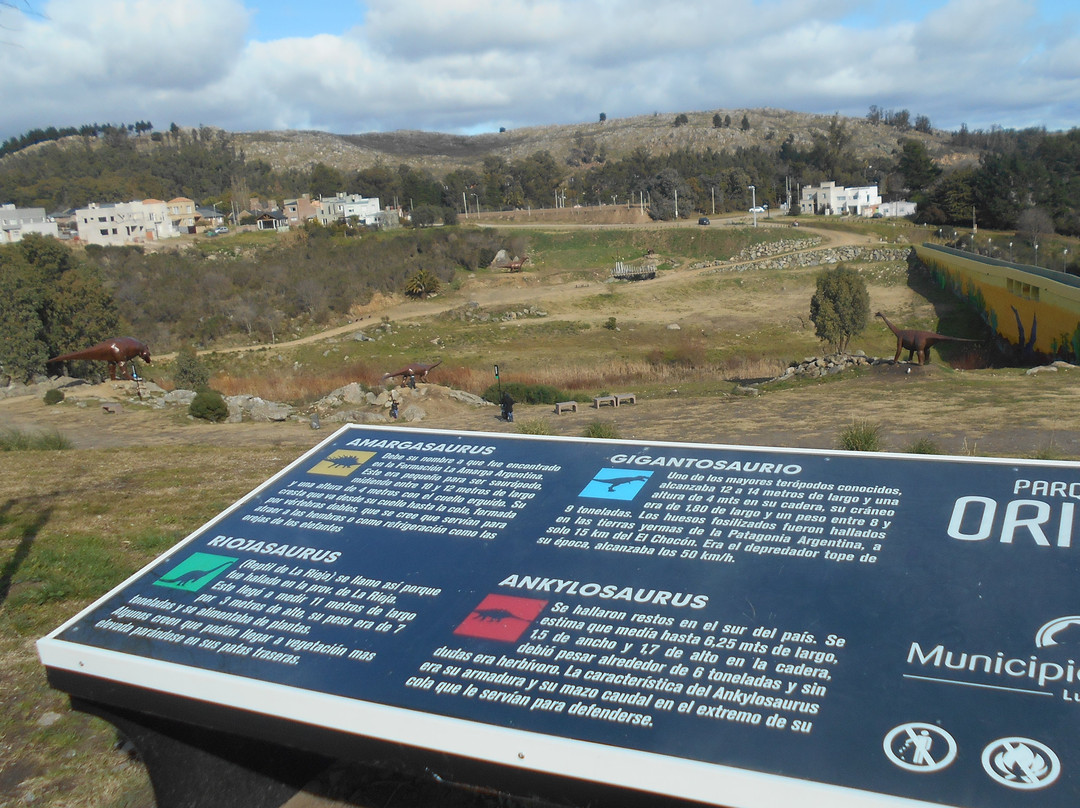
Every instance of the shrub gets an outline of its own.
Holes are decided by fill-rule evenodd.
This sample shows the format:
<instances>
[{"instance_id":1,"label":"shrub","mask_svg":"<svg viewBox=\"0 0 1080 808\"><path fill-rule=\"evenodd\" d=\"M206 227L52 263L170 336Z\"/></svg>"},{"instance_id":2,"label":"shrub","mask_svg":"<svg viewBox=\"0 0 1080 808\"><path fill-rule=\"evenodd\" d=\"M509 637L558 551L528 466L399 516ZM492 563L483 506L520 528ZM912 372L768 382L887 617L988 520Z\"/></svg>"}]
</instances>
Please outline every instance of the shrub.
<instances>
[{"instance_id":1,"label":"shrub","mask_svg":"<svg viewBox=\"0 0 1080 808\"><path fill-rule=\"evenodd\" d=\"M62 402L65 398L63 391L57 388L51 388L44 393L43 400L46 405L53 405Z\"/></svg>"},{"instance_id":2,"label":"shrub","mask_svg":"<svg viewBox=\"0 0 1080 808\"><path fill-rule=\"evenodd\" d=\"M918 454L934 455L942 453L938 445L932 440L928 438L920 438L912 443L906 450L907 453Z\"/></svg>"},{"instance_id":3,"label":"shrub","mask_svg":"<svg viewBox=\"0 0 1080 808\"><path fill-rule=\"evenodd\" d=\"M617 319L613 316L608 318L604 325L604 328L610 330L617 330Z\"/></svg>"},{"instance_id":4,"label":"shrub","mask_svg":"<svg viewBox=\"0 0 1080 808\"><path fill-rule=\"evenodd\" d=\"M173 380L177 388L196 391L206 388L209 382L210 372L199 359L193 347L187 346L179 351L174 361Z\"/></svg>"},{"instance_id":5,"label":"shrub","mask_svg":"<svg viewBox=\"0 0 1080 808\"><path fill-rule=\"evenodd\" d=\"M847 451L854 451L873 452L882 451L883 445L880 434L882 426L865 421L856 421L850 426L841 431L838 441L838 448Z\"/></svg>"},{"instance_id":6,"label":"shrub","mask_svg":"<svg viewBox=\"0 0 1080 808\"><path fill-rule=\"evenodd\" d=\"M521 434L544 435L549 435L553 434L550 423L545 419L530 419L521 422L517 422L517 432Z\"/></svg>"},{"instance_id":7,"label":"shrub","mask_svg":"<svg viewBox=\"0 0 1080 808\"><path fill-rule=\"evenodd\" d=\"M193 417L213 422L220 422L228 418L228 406L221 394L208 388L204 388L198 392L192 401L189 408L189 414Z\"/></svg>"},{"instance_id":8,"label":"shrub","mask_svg":"<svg viewBox=\"0 0 1080 808\"><path fill-rule=\"evenodd\" d=\"M606 439L618 439L620 436L617 427L610 422L601 421L597 420L590 423L586 426L583 433L584 437Z\"/></svg>"},{"instance_id":9,"label":"shrub","mask_svg":"<svg viewBox=\"0 0 1080 808\"><path fill-rule=\"evenodd\" d=\"M515 402L529 404L553 404L557 402L567 400L567 394L550 385L530 384L513 382L501 384L501 392L498 384L489 386L480 396L488 402L500 404L502 393L509 393Z\"/></svg>"}]
</instances>

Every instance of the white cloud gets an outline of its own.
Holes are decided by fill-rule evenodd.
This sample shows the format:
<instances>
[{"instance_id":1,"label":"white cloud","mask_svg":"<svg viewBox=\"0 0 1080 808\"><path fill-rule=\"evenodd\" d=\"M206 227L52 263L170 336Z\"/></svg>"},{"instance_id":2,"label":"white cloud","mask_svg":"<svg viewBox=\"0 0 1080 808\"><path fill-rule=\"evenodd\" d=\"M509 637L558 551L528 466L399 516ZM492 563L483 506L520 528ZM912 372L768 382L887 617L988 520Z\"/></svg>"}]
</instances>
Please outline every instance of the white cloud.
<instances>
[{"instance_id":1,"label":"white cloud","mask_svg":"<svg viewBox=\"0 0 1080 808\"><path fill-rule=\"evenodd\" d=\"M43 6L44 19L2 11L9 45L0 44L5 137L40 126L151 119L157 126L211 124L229 129L314 128L345 132L400 128L471 131L484 122L509 126L595 120L600 111L613 116L761 106L862 115L871 104L929 115L935 125L1072 127L1080 110L1080 49L1072 28L1035 16L1038 7L1029 0L924 0L908 19L893 0L667 0L593 0L369 0L363 22L339 34L247 42L254 15L237 0L192 0L180 6L153 0L53 0Z\"/></svg>"}]
</instances>

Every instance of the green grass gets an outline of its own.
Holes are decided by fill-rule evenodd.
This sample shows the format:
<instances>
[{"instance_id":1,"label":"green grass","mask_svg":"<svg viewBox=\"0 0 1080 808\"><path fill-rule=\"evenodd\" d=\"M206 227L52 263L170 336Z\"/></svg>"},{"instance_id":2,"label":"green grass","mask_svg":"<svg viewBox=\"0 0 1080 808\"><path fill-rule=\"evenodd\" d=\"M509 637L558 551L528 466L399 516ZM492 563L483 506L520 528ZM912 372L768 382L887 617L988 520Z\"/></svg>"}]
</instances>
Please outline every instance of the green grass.
<instances>
[{"instance_id":1,"label":"green grass","mask_svg":"<svg viewBox=\"0 0 1080 808\"><path fill-rule=\"evenodd\" d=\"M72 448L72 442L62 434L54 430L34 432L5 428L0 431L0 451L60 451Z\"/></svg>"},{"instance_id":2,"label":"green grass","mask_svg":"<svg viewBox=\"0 0 1080 808\"><path fill-rule=\"evenodd\" d=\"M882 426L865 421L855 421L848 427L842 430L838 438L837 445L839 449L846 451L877 452L883 451L884 446L881 434Z\"/></svg>"},{"instance_id":3,"label":"green grass","mask_svg":"<svg viewBox=\"0 0 1080 808\"><path fill-rule=\"evenodd\" d=\"M583 436L588 438L611 439L620 439L619 431L617 426L611 422L595 420L587 424L583 432Z\"/></svg>"}]
</instances>

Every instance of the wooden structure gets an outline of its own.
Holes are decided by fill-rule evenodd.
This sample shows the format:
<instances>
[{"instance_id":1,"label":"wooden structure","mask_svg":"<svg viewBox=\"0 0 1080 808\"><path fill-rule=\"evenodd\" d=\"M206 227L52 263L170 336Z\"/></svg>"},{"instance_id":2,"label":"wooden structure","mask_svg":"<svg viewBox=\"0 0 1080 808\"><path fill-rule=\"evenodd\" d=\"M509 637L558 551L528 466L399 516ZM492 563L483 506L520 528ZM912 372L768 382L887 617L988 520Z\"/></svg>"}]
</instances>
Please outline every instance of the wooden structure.
<instances>
[{"instance_id":1,"label":"wooden structure","mask_svg":"<svg viewBox=\"0 0 1080 808\"><path fill-rule=\"evenodd\" d=\"M624 262L618 261L612 271L612 277L617 279L628 280L641 280L652 279L656 277L656 264L650 261L642 263Z\"/></svg>"}]
</instances>

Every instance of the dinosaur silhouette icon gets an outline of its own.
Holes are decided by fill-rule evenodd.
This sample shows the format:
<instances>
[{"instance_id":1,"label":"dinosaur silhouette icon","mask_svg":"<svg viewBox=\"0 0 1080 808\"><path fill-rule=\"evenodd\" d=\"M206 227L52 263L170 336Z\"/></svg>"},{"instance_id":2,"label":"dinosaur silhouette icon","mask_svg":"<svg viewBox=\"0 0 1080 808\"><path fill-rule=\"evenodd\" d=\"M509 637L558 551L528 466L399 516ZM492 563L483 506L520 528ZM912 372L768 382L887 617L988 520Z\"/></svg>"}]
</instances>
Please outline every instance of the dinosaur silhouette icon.
<instances>
[{"instance_id":1,"label":"dinosaur silhouette icon","mask_svg":"<svg viewBox=\"0 0 1080 808\"><path fill-rule=\"evenodd\" d=\"M495 608L497 609L477 609L472 612L470 616L482 622L493 622L500 623L504 620L509 619L513 619L528 622L526 618L521 617L505 609Z\"/></svg>"},{"instance_id":2,"label":"dinosaur silhouette icon","mask_svg":"<svg viewBox=\"0 0 1080 808\"><path fill-rule=\"evenodd\" d=\"M593 481L603 484L609 484L608 492L614 492L618 486L640 481L646 481L650 478L645 475L638 475L638 476L607 479L596 479Z\"/></svg>"},{"instance_id":3,"label":"dinosaur silhouette icon","mask_svg":"<svg viewBox=\"0 0 1080 808\"><path fill-rule=\"evenodd\" d=\"M170 585L183 586L190 584L204 577L217 572L225 568L234 562L230 560L209 569L195 569L187 571L173 578L160 578L159 581Z\"/></svg>"}]
</instances>

